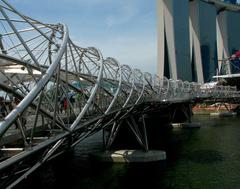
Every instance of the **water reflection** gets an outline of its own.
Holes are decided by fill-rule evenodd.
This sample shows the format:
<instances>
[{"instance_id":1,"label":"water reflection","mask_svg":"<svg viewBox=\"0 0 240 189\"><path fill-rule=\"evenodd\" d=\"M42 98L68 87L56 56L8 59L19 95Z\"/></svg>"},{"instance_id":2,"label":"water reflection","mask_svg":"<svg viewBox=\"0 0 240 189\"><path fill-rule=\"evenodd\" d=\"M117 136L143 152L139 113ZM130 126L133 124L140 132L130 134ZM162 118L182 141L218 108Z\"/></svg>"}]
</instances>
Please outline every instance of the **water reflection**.
<instances>
[{"instance_id":1,"label":"water reflection","mask_svg":"<svg viewBox=\"0 0 240 189\"><path fill-rule=\"evenodd\" d=\"M129 164L110 164L93 162L88 159L88 153L102 149L101 134L97 135L77 146L73 152L60 158L54 163L52 162L40 170L32 177L20 187L25 188L70 188L74 189L81 188L105 189L112 188L116 189L131 188L151 188L183 189L192 188L197 189L208 188L212 189L227 188L240 188L240 153L239 149L240 139L240 118L211 118L208 116L198 116L193 119L202 123L202 128L198 129L176 129L161 131L161 133L154 133L156 139L151 141L151 147L157 149L165 149L167 152L168 160L160 162Z\"/></svg>"},{"instance_id":2,"label":"water reflection","mask_svg":"<svg viewBox=\"0 0 240 189\"><path fill-rule=\"evenodd\" d=\"M219 161L224 161L226 159L223 154L223 153L220 152L215 150L197 150L199 151L194 151L189 154L188 158L189 160L194 162L199 163L205 164L212 163Z\"/></svg>"}]
</instances>

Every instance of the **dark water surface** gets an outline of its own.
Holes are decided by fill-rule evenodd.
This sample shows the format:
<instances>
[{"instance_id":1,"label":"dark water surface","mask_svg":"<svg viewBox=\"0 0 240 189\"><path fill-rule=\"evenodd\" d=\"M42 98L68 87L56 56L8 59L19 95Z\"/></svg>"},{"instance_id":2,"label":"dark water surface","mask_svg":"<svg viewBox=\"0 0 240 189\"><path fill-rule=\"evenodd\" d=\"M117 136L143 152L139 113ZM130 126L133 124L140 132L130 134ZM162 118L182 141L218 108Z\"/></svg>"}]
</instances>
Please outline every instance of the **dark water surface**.
<instances>
[{"instance_id":1,"label":"dark water surface","mask_svg":"<svg viewBox=\"0 0 240 189\"><path fill-rule=\"evenodd\" d=\"M95 152L102 149L101 134L95 136L80 144L75 148L74 152L60 158L56 162L52 162L38 171L21 186L21 188L41 188L98 189L105 189L112 188L116 189L131 188L143 188L152 189L156 188L171 189L220 189L224 188L229 189L240 189L240 117L230 118L214 118L207 116L195 116L193 121L198 121L202 123L201 129L181 129L177 128L164 130L159 133L154 133L157 137L151 145L153 148L166 150L168 160L164 161L149 163L123 164L110 164L93 162L88 159L89 152Z\"/></svg>"}]
</instances>

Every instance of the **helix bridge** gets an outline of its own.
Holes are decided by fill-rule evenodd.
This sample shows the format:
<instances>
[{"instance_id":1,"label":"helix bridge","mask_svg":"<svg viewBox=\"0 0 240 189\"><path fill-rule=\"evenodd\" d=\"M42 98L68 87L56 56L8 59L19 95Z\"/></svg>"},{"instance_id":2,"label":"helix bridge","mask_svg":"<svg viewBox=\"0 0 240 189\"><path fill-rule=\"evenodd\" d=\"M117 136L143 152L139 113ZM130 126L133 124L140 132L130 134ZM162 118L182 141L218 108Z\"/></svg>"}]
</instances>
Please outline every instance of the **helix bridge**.
<instances>
[{"instance_id":1,"label":"helix bridge","mask_svg":"<svg viewBox=\"0 0 240 189\"><path fill-rule=\"evenodd\" d=\"M43 164L70 149L88 137L103 129L105 148L110 147L122 123L127 120L132 127L140 144L147 150L145 140L137 131L137 125L133 118L148 114L165 105L182 102L193 102L197 99L238 99L240 95L236 87L216 85L214 87L193 82L169 79L134 69L127 65L121 64L114 58L105 58L96 47L80 47L72 41L69 35L68 27L64 24L47 24L36 20L20 13L5 0L0 0L0 7L0 79L0 105L1 109L0 134L0 188L11 188L19 183Z\"/></svg>"}]
</instances>

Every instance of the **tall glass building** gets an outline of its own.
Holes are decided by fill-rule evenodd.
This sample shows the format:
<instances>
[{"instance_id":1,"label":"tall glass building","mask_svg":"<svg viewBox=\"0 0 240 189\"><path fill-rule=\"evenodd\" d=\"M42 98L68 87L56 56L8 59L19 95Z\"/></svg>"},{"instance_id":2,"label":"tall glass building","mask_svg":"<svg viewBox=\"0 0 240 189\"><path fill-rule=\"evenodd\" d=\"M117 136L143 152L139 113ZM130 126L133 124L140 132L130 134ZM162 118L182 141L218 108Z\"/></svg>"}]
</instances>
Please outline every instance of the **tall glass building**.
<instances>
[{"instance_id":1,"label":"tall glass building","mask_svg":"<svg viewBox=\"0 0 240 189\"><path fill-rule=\"evenodd\" d=\"M235 11L231 11L231 5L229 9L224 9L224 5L218 6L212 3L205 1L197 0L193 1L185 0L158 0L159 4L158 6L159 14L158 12L159 22L158 30L159 35L158 44L158 73L160 77L165 76L170 78L186 80L190 81L207 82L211 81L213 77L219 73L223 61L240 49L240 26L239 22L240 18L240 13ZM229 66L231 73L240 73L240 62L233 62L233 66ZM237 0L226 0L223 2L233 3L237 3Z\"/></svg>"}]
</instances>

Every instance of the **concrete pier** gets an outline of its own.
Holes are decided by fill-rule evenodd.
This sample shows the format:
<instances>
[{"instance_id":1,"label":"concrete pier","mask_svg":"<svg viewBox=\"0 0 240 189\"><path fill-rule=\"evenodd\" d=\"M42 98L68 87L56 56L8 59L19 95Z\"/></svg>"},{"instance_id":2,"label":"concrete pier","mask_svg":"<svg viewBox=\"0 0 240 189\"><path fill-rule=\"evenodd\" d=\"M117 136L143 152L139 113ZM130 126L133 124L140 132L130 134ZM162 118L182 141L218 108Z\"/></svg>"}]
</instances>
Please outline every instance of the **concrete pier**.
<instances>
[{"instance_id":1,"label":"concrete pier","mask_svg":"<svg viewBox=\"0 0 240 189\"><path fill-rule=\"evenodd\" d=\"M237 116L237 113L235 112L231 112L228 111L224 112L220 112L210 113L210 116L225 117L232 117Z\"/></svg>"},{"instance_id":2,"label":"concrete pier","mask_svg":"<svg viewBox=\"0 0 240 189\"><path fill-rule=\"evenodd\" d=\"M172 126L175 128L200 128L201 127L201 123L197 122L193 122L191 123L185 122L187 123L172 123Z\"/></svg>"},{"instance_id":3,"label":"concrete pier","mask_svg":"<svg viewBox=\"0 0 240 189\"><path fill-rule=\"evenodd\" d=\"M166 152L164 151L155 150L151 150L147 152L139 150L119 150L115 151L109 151L90 154L90 157L94 160L100 161L103 162L123 163L132 163L139 162L137 163L144 162L152 162L156 161L165 160L166 158Z\"/></svg>"}]
</instances>

